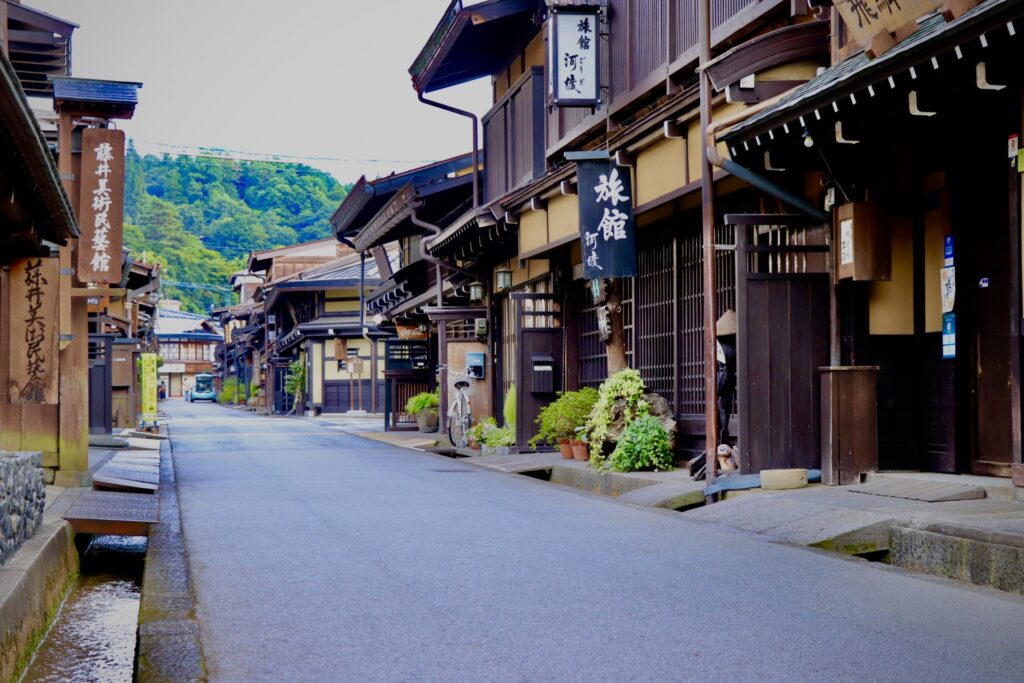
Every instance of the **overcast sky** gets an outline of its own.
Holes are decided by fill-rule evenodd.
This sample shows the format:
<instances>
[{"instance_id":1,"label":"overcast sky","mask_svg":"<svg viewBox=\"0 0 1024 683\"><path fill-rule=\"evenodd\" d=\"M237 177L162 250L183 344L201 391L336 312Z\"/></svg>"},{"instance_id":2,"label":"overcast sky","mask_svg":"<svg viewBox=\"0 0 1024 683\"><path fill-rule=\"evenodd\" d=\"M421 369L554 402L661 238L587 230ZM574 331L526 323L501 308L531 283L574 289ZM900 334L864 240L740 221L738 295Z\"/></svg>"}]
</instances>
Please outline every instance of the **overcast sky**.
<instances>
[{"instance_id":1,"label":"overcast sky","mask_svg":"<svg viewBox=\"0 0 1024 683\"><path fill-rule=\"evenodd\" d=\"M472 143L469 120L418 103L407 70L448 5L450 0L180 0L23 0L25 4L80 24L73 36L74 76L144 82L135 119L120 125L144 152L175 151L159 144L210 147L266 154L330 158L352 161L308 160L346 183L364 173L371 178L468 151ZM438 99L482 114L488 108L490 85L486 79L435 94Z\"/></svg>"}]
</instances>

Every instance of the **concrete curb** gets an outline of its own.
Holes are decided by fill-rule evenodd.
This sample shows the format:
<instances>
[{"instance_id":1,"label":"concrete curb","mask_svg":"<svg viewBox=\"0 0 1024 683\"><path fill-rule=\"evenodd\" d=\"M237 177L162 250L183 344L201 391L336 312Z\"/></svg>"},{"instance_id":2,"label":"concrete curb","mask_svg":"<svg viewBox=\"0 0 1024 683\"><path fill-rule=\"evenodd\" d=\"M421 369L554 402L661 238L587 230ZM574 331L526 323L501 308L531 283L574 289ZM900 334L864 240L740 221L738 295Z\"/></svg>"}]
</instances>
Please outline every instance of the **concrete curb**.
<instances>
[{"instance_id":1,"label":"concrete curb","mask_svg":"<svg viewBox=\"0 0 1024 683\"><path fill-rule=\"evenodd\" d=\"M60 518L65 507L60 497L46 512L42 524L33 537L24 543L19 550L0 570L0 681L15 681L28 663L37 644L45 634L79 572L79 558L71 525ZM75 496L67 496L68 501Z\"/></svg>"},{"instance_id":2,"label":"concrete curb","mask_svg":"<svg viewBox=\"0 0 1024 683\"><path fill-rule=\"evenodd\" d=\"M206 681L207 675L195 610L189 566L182 532L173 462L173 448L169 439L162 444L160 487L160 523L151 527L142 586L139 619L135 680L140 682L155 681L165 682Z\"/></svg>"}]
</instances>

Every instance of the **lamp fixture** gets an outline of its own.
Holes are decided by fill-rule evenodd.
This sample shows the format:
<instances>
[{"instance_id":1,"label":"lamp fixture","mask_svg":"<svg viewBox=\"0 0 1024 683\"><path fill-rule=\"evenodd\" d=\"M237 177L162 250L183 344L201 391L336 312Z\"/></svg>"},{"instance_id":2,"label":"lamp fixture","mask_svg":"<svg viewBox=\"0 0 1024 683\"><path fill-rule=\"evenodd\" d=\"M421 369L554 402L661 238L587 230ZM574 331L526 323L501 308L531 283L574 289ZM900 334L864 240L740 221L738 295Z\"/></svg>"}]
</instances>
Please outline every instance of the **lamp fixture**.
<instances>
[{"instance_id":1,"label":"lamp fixture","mask_svg":"<svg viewBox=\"0 0 1024 683\"><path fill-rule=\"evenodd\" d=\"M814 140L808 129L805 127L802 135L803 143L806 148L812 148L814 145Z\"/></svg>"},{"instance_id":2,"label":"lamp fixture","mask_svg":"<svg viewBox=\"0 0 1024 683\"><path fill-rule=\"evenodd\" d=\"M475 303L482 302L485 297L485 289L483 284L477 281L470 284L468 288L469 290L469 297L471 301Z\"/></svg>"},{"instance_id":3,"label":"lamp fixture","mask_svg":"<svg viewBox=\"0 0 1024 683\"><path fill-rule=\"evenodd\" d=\"M499 291L503 291L510 290L513 285L513 272L507 268L502 268L497 270L495 274L496 288Z\"/></svg>"}]
</instances>

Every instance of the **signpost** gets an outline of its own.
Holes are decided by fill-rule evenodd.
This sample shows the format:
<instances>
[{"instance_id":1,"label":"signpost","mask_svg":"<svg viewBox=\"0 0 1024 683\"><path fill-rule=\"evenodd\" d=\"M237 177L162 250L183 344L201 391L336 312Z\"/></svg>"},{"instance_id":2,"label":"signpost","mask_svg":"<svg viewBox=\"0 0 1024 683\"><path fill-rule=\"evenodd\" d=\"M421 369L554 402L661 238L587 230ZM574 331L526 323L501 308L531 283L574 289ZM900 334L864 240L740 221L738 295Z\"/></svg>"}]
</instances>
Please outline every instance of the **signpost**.
<instances>
[{"instance_id":1,"label":"signpost","mask_svg":"<svg viewBox=\"0 0 1024 683\"><path fill-rule=\"evenodd\" d=\"M53 405L58 403L59 322L58 309L59 258L29 258L12 261L10 268L10 316L9 401L15 404L42 404Z\"/></svg>"},{"instance_id":2,"label":"signpost","mask_svg":"<svg viewBox=\"0 0 1024 683\"><path fill-rule=\"evenodd\" d=\"M145 353L140 356L139 364L141 404L141 425L143 429L150 427L155 428L157 423L157 413L158 409L157 402L157 375L158 355L153 353Z\"/></svg>"},{"instance_id":3,"label":"signpost","mask_svg":"<svg viewBox=\"0 0 1024 683\"><path fill-rule=\"evenodd\" d=\"M79 243L77 269L78 278L81 282L105 284L121 282L122 225L124 206L124 187L125 139L123 131L103 128L86 128L82 134L82 174L80 204L81 209L80 222L81 237Z\"/></svg>"}]
</instances>

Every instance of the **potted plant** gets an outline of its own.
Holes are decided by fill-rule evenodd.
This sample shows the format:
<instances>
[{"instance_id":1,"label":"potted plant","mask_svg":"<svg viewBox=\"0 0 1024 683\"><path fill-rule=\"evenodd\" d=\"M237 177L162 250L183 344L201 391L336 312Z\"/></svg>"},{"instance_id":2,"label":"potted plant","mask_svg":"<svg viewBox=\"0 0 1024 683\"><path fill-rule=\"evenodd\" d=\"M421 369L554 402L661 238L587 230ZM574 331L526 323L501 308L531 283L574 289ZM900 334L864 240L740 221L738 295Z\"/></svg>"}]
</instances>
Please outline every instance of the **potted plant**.
<instances>
[{"instance_id":1,"label":"potted plant","mask_svg":"<svg viewBox=\"0 0 1024 683\"><path fill-rule=\"evenodd\" d=\"M573 456L573 459L580 461L588 461L590 458L589 447L586 438L586 428L585 425L576 429L576 438L570 439L570 445Z\"/></svg>"},{"instance_id":2,"label":"potted plant","mask_svg":"<svg viewBox=\"0 0 1024 683\"><path fill-rule=\"evenodd\" d=\"M482 443L482 453L485 455L508 455L511 451L511 447L515 445L515 431L514 426L508 425L501 427L497 427L492 421L485 428Z\"/></svg>"},{"instance_id":3,"label":"potted plant","mask_svg":"<svg viewBox=\"0 0 1024 683\"><path fill-rule=\"evenodd\" d=\"M673 469L673 459L668 434L660 420L654 416L646 415L638 418L625 429L608 462L613 470L624 472L652 469L656 471L667 471Z\"/></svg>"},{"instance_id":4,"label":"potted plant","mask_svg":"<svg viewBox=\"0 0 1024 683\"><path fill-rule=\"evenodd\" d=\"M537 420L538 432L528 443L533 449L543 442L558 447L564 459L573 459L572 441L577 439L577 431L586 424L587 419L598 397L597 390L588 387L580 390L561 393L558 399L542 409Z\"/></svg>"},{"instance_id":5,"label":"potted plant","mask_svg":"<svg viewBox=\"0 0 1024 683\"><path fill-rule=\"evenodd\" d=\"M422 392L411 397L407 402L405 408L406 413L416 416L418 428L422 432L437 432L439 425L439 391L432 392Z\"/></svg>"},{"instance_id":6,"label":"potted plant","mask_svg":"<svg viewBox=\"0 0 1024 683\"><path fill-rule=\"evenodd\" d=\"M486 420L478 422L471 427L466 434L466 438L468 447L474 449L480 449L484 442L484 438L488 430L492 427L496 428L496 424L493 418L487 418Z\"/></svg>"}]
</instances>

